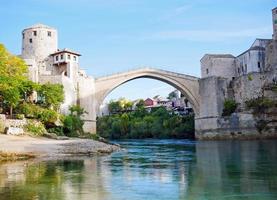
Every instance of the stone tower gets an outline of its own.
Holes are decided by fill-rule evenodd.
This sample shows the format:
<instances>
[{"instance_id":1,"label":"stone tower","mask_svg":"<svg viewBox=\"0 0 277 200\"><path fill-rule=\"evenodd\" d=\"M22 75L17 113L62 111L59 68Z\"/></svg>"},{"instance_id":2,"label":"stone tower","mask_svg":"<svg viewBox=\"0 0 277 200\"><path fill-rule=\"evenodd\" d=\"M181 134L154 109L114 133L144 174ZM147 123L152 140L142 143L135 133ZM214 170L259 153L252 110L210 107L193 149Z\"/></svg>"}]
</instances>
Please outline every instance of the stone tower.
<instances>
[{"instance_id":1,"label":"stone tower","mask_svg":"<svg viewBox=\"0 0 277 200\"><path fill-rule=\"evenodd\" d=\"M277 40L277 7L272 10L273 24L273 40Z\"/></svg>"},{"instance_id":2,"label":"stone tower","mask_svg":"<svg viewBox=\"0 0 277 200\"><path fill-rule=\"evenodd\" d=\"M57 30L48 26L41 24L36 24L31 27L27 28L22 31L22 55L21 53L22 58L27 59L33 59L37 62L43 61L46 58L52 53L57 51L58 39Z\"/></svg>"}]
</instances>

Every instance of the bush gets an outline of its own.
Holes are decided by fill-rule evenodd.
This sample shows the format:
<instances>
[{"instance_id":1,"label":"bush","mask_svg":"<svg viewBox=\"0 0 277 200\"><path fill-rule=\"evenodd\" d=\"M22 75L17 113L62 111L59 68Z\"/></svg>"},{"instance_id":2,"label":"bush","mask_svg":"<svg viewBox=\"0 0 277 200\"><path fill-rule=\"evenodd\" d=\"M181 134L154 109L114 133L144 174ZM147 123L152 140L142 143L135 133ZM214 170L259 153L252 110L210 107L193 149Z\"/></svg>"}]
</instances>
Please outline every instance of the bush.
<instances>
[{"instance_id":1,"label":"bush","mask_svg":"<svg viewBox=\"0 0 277 200\"><path fill-rule=\"evenodd\" d=\"M257 97L259 98L252 99L245 102L248 109L253 109L253 113L255 114L264 113L267 109L276 107L277 105L277 101L275 100L270 99L265 97Z\"/></svg>"},{"instance_id":2,"label":"bush","mask_svg":"<svg viewBox=\"0 0 277 200\"><path fill-rule=\"evenodd\" d=\"M16 114L16 119L22 120L23 118L24 120L24 114Z\"/></svg>"},{"instance_id":3,"label":"bush","mask_svg":"<svg viewBox=\"0 0 277 200\"><path fill-rule=\"evenodd\" d=\"M224 106L222 116L229 116L233 113L234 113L237 107L237 104L234 100L230 99L226 99L224 102Z\"/></svg>"},{"instance_id":4,"label":"bush","mask_svg":"<svg viewBox=\"0 0 277 200\"><path fill-rule=\"evenodd\" d=\"M26 124L25 127L24 127L26 131L35 136L41 136L45 133L47 132L44 126L41 122L33 120L28 120L27 126Z\"/></svg>"},{"instance_id":5,"label":"bush","mask_svg":"<svg viewBox=\"0 0 277 200\"><path fill-rule=\"evenodd\" d=\"M45 125L54 124L59 118L59 116L57 112L56 111L40 107L40 106L33 104L24 103L20 105L18 109L18 112L22 113L27 117L25 118L37 119L43 123Z\"/></svg>"},{"instance_id":6,"label":"bush","mask_svg":"<svg viewBox=\"0 0 277 200\"><path fill-rule=\"evenodd\" d=\"M53 133L57 135L58 136L64 136L63 127L57 126L52 128L47 129L48 134L49 133Z\"/></svg>"},{"instance_id":7,"label":"bush","mask_svg":"<svg viewBox=\"0 0 277 200\"><path fill-rule=\"evenodd\" d=\"M57 112L53 110L43 109L41 109L39 115L38 114L38 119L46 125L53 124L57 121L59 116Z\"/></svg>"},{"instance_id":8,"label":"bush","mask_svg":"<svg viewBox=\"0 0 277 200\"><path fill-rule=\"evenodd\" d=\"M75 137L80 136L84 134L84 132L83 128L84 122L82 119L82 115L86 113L84 109L79 106L72 106L70 109L70 113L67 117L66 115L63 120L64 132L65 135L71 137Z\"/></svg>"}]
</instances>

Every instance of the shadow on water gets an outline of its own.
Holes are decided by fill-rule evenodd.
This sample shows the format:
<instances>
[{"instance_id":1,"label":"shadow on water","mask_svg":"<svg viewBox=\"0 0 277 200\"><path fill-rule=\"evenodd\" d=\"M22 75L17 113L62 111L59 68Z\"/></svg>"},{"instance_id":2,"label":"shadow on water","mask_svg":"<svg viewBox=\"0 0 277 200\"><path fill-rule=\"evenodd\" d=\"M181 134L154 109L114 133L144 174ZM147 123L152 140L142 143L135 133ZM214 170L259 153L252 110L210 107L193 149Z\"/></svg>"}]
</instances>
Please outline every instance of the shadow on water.
<instances>
[{"instance_id":1,"label":"shadow on water","mask_svg":"<svg viewBox=\"0 0 277 200\"><path fill-rule=\"evenodd\" d=\"M117 152L107 156L84 158L75 158L64 160L52 160L36 162L22 162L8 163L0 165L0 199L18 199L22 200L33 199L54 199L58 200L69 199L80 199L113 200L130 199L134 200L149 199L229 199L256 199L266 200L277 199L277 146L276 141L212 141L208 142L183 140L124 140L118 141L126 150L121 152Z\"/></svg>"}]
</instances>

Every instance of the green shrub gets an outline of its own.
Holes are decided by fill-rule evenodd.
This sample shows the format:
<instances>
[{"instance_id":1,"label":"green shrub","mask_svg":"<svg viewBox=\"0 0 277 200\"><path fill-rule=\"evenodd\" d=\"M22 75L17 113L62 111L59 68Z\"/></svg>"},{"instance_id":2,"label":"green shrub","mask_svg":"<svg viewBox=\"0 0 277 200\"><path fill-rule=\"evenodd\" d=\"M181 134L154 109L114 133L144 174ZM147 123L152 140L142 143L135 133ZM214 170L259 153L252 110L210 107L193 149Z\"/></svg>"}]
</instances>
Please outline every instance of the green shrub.
<instances>
[{"instance_id":1,"label":"green shrub","mask_svg":"<svg viewBox=\"0 0 277 200\"><path fill-rule=\"evenodd\" d=\"M51 128L47 129L48 134L49 133L53 133L57 135L58 136L64 136L63 127L59 126L58 126Z\"/></svg>"},{"instance_id":2,"label":"green shrub","mask_svg":"<svg viewBox=\"0 0 277 200\"><path fill-rule=\"evenodd\" d=\"M41 109L41 110L38 116L38 119L46 125L49 124L54 124L58 119L58 113L56 111L52 110L45 109Z\"/></svg>"},{"instance_id":3,"label":"green shrub","mask_svg":"<svg viewBox=\"0 0 277 200\"><path fill-rule=\"evenodd\" d=\"M230 99L226 99L224 102L224 106L222 116L229 116L236 111L237 105L237 104L234 100Z\"/></svg>"},{"instance_id":4,"label":"green shrub","mask_svg":"<svg viewBox=\"0 0 277 200\"><path fill-rule=\"evenodd\" d=\"M24 127L27 132L35 136L41 136L45 133L47 132L44 126L41 122L33 120L28 120L27 126L26 124L25 127Z\"/></svg>"},{"instance_id":5,"label":"green shrub","mask_svg":"<svg viewBox=\"0 0 277 200\"><path fill-rule=\"evenodd\" d=\"M82 115L86 113L84 109L79 106L72 106L70 109L70 114L64 117L63 121L64 131L65 136L74 137L80 136L84 134L84 132L83 128L84 122L82 119Z\"/></svg>"},{"instance_id":6,"label":"green shrub","mask_svg":"<svg viewBox=\"0 0 277 200\"><path fill-rule=\"evenodd\" d=\"M24 114L16 114L16 119L20 119L20 120L24 119Z\"/></svg>"},{"instance_id":7,"label":"green shrub","mask_svg":"<svg viewBox=\"0 0 277 200\"><path fill-rule=\"evenodd\" d=\"M22 113L27 117L25 118L37 119L46 125L53 124L59 119L59 117L58 113L54 110L43 108L37 105L28 103L24 103L20 105L18 109L18 112Z\"/></svg>"},{"instance_id":8,"label":"green shrub","mask_svg":"<svg viewBox=\"0 0 277 200\"><path fill-rule=\"evenodd\" d=\"M259 98L252 99L245 102L247 108L249 109L253 109L253 113L255 114L264 113L267 109L276 107L277 105L277 101L275 100L264 97L257 97Z\"/></svg>"}]
</instances>

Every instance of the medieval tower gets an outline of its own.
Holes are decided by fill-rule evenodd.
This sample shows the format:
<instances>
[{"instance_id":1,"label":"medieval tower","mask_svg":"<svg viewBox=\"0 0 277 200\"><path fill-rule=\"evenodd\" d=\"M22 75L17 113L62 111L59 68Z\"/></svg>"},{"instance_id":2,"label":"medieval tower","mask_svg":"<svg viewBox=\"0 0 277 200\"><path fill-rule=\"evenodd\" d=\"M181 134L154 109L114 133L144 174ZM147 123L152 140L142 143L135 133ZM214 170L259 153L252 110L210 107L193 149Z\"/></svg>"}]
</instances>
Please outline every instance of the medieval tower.
<instances>
[{"instance_id":1,"label":"medieval tower","mask_svg":"<svg viewBox=\"0 0 277 200\"><path fill-rule=\"evenodd\" d=\"M47 57L52 53L57 51L58 45L58 39L57 30L48 26L41 24L37 24L29 28L24 29L22 32L22 57L26 59L34 59L38 62L43 60Z\"/></svg>"},{"instance_id":2,"label":"medieval tower","mask_svg":"<svg viewBox=\"0 0 277 200\"><path fill-rule=\"evenodd\" d=\"M273 24L273 40L277 40L277 7L272 10Z\"/></svg>"}]
</instances>

